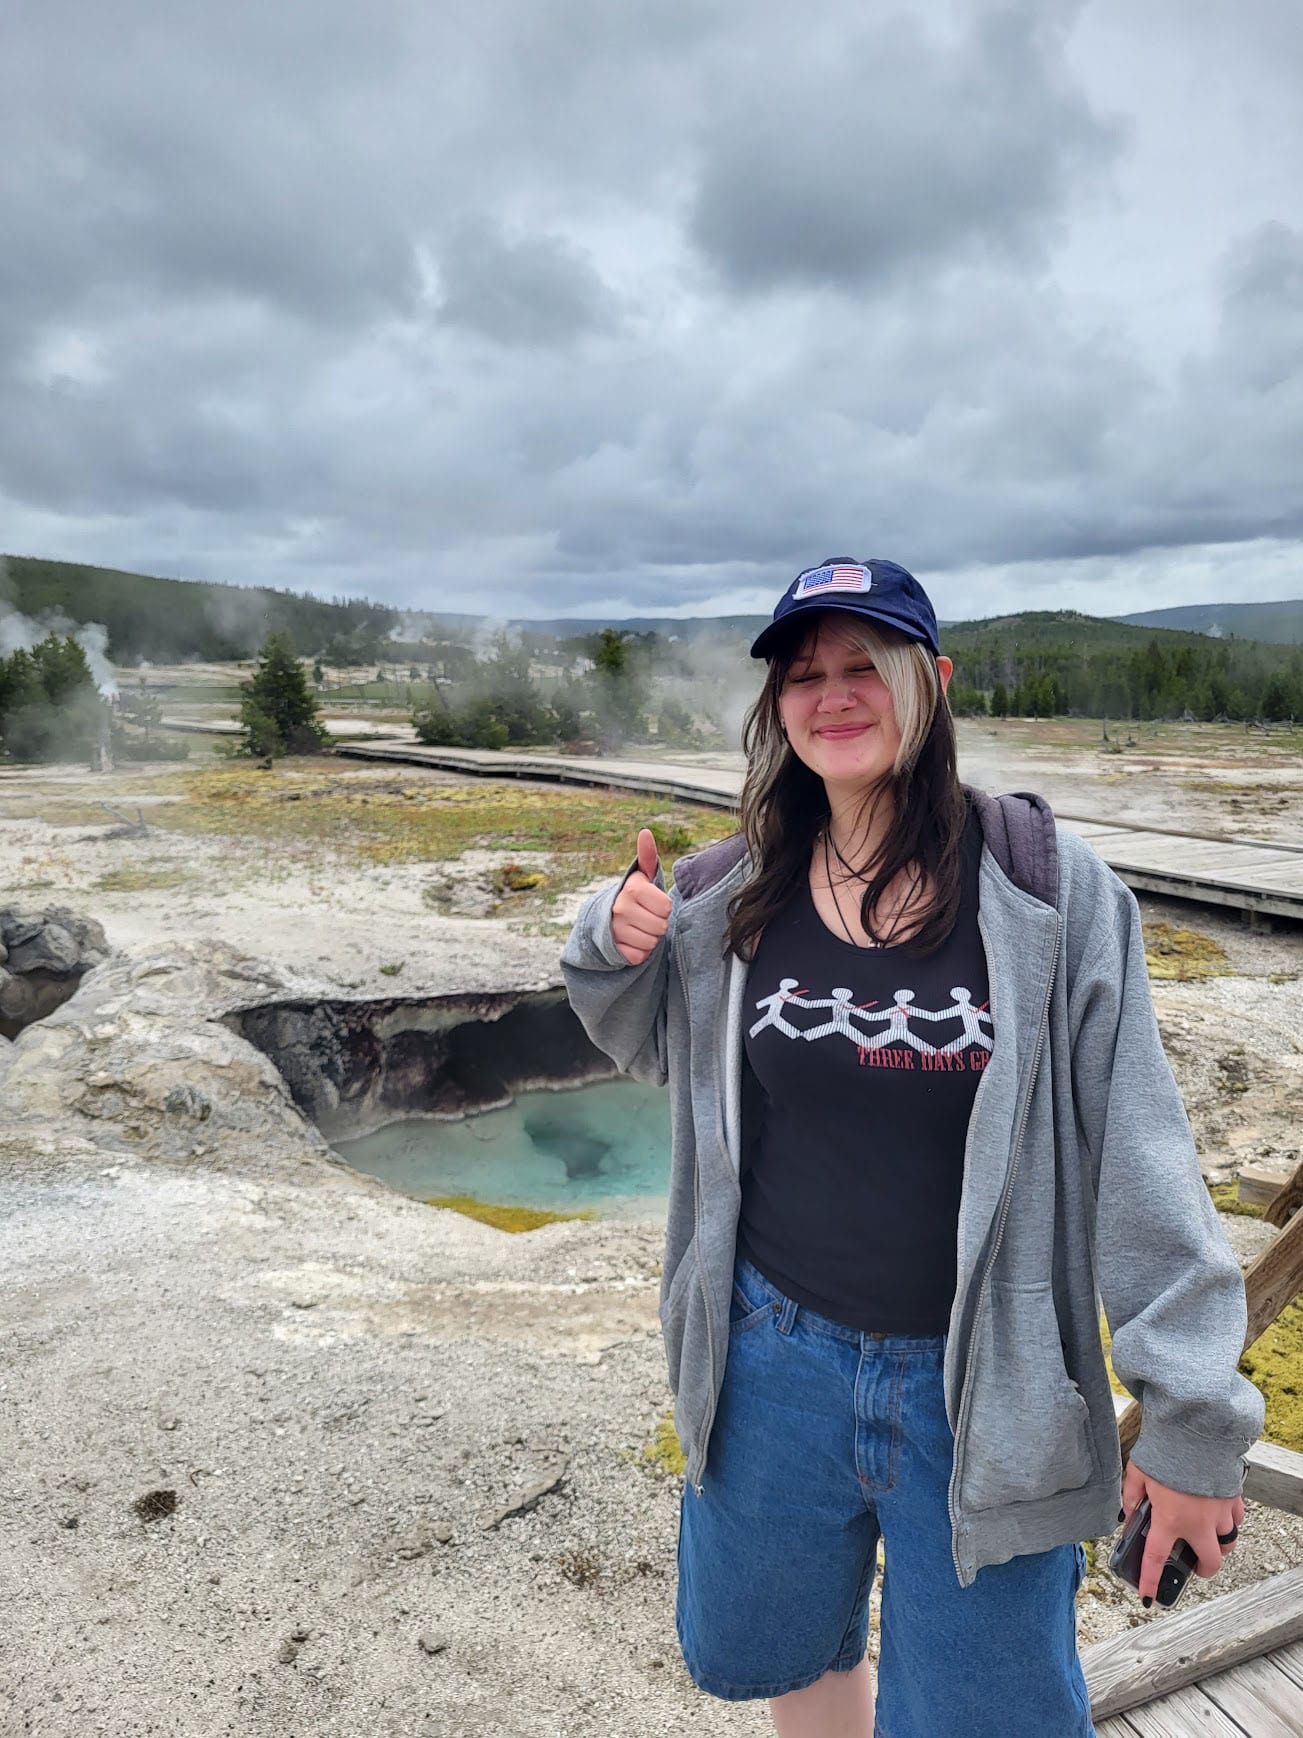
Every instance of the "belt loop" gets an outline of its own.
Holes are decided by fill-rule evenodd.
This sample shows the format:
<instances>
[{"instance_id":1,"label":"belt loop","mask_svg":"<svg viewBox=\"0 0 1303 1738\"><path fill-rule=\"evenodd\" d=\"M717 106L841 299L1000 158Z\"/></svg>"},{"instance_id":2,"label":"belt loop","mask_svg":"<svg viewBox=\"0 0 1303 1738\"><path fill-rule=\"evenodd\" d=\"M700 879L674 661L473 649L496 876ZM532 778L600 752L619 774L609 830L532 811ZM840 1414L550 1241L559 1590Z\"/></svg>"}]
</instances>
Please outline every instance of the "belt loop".
<instances>
[{"instance_id":1,"label":"belt loop","mask_svg":"<svg viewBox=\"0 0 1303 1738\"><path fill-rule=\"evenodd\" d=\"M798 1318L799 1308L797 1303L790 1298L784 1297L779 1313L777 1325L779 1331L789 1336Z\"/></svg>"}]
</instances>

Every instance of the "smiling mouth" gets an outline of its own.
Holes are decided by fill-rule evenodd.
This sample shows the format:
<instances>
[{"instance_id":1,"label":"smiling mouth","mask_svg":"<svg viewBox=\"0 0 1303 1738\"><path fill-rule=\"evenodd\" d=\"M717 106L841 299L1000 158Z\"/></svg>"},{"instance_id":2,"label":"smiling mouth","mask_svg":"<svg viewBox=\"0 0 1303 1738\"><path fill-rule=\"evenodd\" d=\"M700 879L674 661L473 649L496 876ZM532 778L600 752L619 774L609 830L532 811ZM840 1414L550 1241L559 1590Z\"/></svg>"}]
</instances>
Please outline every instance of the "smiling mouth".
<instances>
[{"instance_id":1,"label":"smiling mouth","mask_svg":"<svg viewBox=\"0 0 1303 1738\"><path fill-rule=\"evenodd\" d=\"M872 727L868 723L836 727L824 727L817 730L816 734L835 738L848 737L857 735Z\"/></svg>"}]
</instances>

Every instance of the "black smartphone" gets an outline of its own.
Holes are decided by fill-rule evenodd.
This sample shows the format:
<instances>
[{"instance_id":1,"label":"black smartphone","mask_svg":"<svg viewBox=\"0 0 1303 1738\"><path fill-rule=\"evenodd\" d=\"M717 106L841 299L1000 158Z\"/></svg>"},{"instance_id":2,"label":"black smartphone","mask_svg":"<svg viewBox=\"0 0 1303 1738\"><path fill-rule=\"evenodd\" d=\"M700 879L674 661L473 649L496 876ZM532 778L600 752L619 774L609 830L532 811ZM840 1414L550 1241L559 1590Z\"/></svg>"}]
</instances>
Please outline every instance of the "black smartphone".
<instances>
[{"instance_id":1,"label":"black smartphone","mask_svg":"<svg viewBox=\"0 0 1303 1738\"><path fill-rule=\"evenodd\" d=\"M1108 1566L1121 1579L1138 1588L1150 1523L1151 1505L1146 1497L1134 1510L1110 1556ZM1198 1563L1198 1555L1186 1541L1178 1539L1168 1557L1161 1572L1155 1597L1158 1604L1169 1607L1175 1604Z\"/></svg>"}]
</instances>

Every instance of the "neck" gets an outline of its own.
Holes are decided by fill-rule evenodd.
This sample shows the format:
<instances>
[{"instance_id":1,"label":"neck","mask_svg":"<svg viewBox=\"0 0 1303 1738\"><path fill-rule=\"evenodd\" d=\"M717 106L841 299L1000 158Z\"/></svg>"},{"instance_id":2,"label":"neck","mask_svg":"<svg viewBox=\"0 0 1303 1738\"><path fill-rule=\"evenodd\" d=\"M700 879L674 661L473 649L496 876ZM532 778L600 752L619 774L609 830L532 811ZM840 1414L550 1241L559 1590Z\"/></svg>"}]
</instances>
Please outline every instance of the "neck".
<instances>
[{"instance_id":1,"label":"neck","mask_svg":"<svg viewBox=\"0 0 1303 1738\"><path fill-rule=\"evenodd\" d=\"M830 812L826 828L832 846L850 864L860 868L872 862L881 852L894 816L894 809L888 787L883 785L868 793L862 786L848 789L834 786L824 781Z\"/></svg>"}]
</instances>

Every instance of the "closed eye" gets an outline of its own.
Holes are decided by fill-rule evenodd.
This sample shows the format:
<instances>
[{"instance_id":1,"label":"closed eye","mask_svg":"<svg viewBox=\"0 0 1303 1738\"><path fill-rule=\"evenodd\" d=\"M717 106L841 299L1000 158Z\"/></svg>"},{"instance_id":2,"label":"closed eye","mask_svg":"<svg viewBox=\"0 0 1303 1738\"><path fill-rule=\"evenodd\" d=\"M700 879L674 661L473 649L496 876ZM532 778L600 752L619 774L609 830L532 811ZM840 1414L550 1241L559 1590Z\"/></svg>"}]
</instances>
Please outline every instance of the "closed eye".
<instances>
[{"instance_id":1,"label":"closed eye","mask_svg":"<svg viewBox=\"0 0 1303 1738\"><path fill-rule=\"evenodd\" d=\"M808 672L800 676L790 676L786 679L790 685L802 685L821 678L823 672ZM875 666L871 664L867 664L847 668L846 673L854 675L875 673Z\"/></svg>"}]
</instances>

